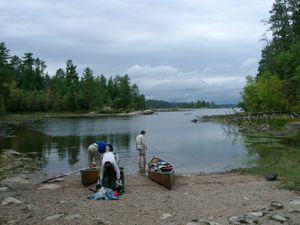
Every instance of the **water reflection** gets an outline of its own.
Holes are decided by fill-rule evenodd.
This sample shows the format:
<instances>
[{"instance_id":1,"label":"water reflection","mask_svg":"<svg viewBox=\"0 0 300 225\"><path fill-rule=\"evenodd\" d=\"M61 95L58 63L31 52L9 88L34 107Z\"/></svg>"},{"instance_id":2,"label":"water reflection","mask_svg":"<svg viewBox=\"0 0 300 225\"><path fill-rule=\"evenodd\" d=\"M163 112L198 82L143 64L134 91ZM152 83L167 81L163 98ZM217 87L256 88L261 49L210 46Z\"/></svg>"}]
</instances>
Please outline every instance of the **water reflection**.
<instances>
[{"instance_id":1,"label":"water reflection","mask_svg":"<svg viewBox=\"0 0 300 225\"><path fill-rule=\"evenodd\" d=\"M42 162L42 170L47 173L51 173L64 172L86 166L87 159L86 158L87 147L97 140L101 140L111 143L116 151L120 156L121 164L125 169L125 173L130 174L137 174L137 163L135 145L135 136L143 129L147 131L146 140L149 150L147 153L148 158L153 155L157 155L175 164L177 173L210 172L221 171L242 167L246 165L247 153L245 150L243 142L239 136L227 136L220 124L212 123L190 123L194 117L199 115L220 114L227 113L223 110L198 110L186 115L186 112L167 112L156 115L148 116L108 117L100 118L85 118L49 119L28 124L9 128L13 130L13 136L0 139L0 144L1 150L6 149L13 149L28 154L32 157Z\"/></svg>"}]
</instances>

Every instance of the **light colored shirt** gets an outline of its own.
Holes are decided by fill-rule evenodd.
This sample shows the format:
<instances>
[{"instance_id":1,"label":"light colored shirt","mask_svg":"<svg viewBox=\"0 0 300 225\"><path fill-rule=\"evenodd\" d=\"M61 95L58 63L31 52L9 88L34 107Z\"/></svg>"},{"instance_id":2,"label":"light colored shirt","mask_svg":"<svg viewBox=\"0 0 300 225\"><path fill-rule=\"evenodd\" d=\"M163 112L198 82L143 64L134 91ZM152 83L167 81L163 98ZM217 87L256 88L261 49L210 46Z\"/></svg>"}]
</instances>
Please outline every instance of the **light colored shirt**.
<instances>
[{"instance_id":1,"label":"light colored shirt","mask_svg":"<svg viewBox=\"0 0 300 225\"><path fill-rule=\"evenodd\" d=\"M145 143L145 138L143 134L139 134L136 138L136 148L139 149L147 149L147 147Z\"/></svg>"},{"instance_id":2,"label":"light colored shirt","mask_svg":"<svg viewBox=\"0 0 300 225\"><path fill-rule=\"evenodd\" d=\"M116 161L115 156L113 153L114 152L105 152L103 155L101 168L100 175L100 179L102 180L103 178L105 166L105 162L110 162L113 166L116 173L116 176L119 181L120 177L120 172L119 167Z\"/></svg>"}]
</instances>

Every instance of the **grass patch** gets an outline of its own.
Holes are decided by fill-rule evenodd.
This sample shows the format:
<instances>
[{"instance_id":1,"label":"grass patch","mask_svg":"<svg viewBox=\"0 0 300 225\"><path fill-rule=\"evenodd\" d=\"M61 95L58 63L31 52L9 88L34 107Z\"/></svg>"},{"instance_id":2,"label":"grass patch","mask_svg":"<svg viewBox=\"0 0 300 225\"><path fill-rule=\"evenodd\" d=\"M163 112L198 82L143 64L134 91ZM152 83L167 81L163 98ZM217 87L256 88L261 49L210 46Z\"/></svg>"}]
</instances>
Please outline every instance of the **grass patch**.
<instances>
[{"instance_id":1,"label":"grass patch","mask_svg":"<svg viewBox=\"0 0 300 225\"><path fill-rule=\"evenodd\" d=\"M273 137L260 139L260 141L257 141L257 138L253 138L253 136L245 136L245 140L246 146L250 155L255 156L251 163L256 165L256 166L245 170L245 172L258 175L262 175L264 176L273 172L279 173L279 179L281 183L284 188L293 190L300 191L300 140L298 137L300 137L300 131L296 137L286 138L279 138Z\"/></svg>"}]
</instances>

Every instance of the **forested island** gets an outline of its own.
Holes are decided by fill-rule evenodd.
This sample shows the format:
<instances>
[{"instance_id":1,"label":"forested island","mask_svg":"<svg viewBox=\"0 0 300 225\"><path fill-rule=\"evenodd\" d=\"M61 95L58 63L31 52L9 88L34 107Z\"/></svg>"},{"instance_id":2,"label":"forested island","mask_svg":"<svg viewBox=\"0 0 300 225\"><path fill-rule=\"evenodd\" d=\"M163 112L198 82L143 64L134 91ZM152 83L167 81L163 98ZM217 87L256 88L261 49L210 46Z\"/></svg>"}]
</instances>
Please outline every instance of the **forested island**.
<instances>
[{"instance_id":1,"label":"forested island","mask_svg":"<svg viewBox=\"0 0 300 225\"><path fill-rule=\"evenodd\" d=\"M219 107L216 103L212 102L201 101L199 100L195 102L171 102L159 100L146 100L145 104L146 108L150 108L159 109L164 108L168 109L173 108L184 108L182 109L190 108L188 109L194 108L192 109L199 108L215 108Z\"/></svg>"},{"instance_id":2,"label":"forested island","mask_svg":"<svg viewBox=\"0 0 300 225\"><path fill-rule=\"evenodd\" d=\"M84 69L82 76L79 76L76 67L71 60L67 60L65 69L60 68L56 71L55 75L50 77L46 70L46 62L38 58L34 58L32 53L25 53L22 58L15 55L10 57L9 51L4 42L0 42L0 111L2 114L6 112L43 112L52 111L56 112L67 111L107 111L113 109L117 111L125 109L133 109L131 110L143 109L145 105L145 100L144 95L140 93L137 85L130 83L130 79L128 75L111 77L107 78L104 75L94 76L93 71L88 67Z\"/></svg>"},{"instance_id":3,"label":"forested island","mask_svg":"<svg viewBox=\"0 0 300 225\"><path fill-rule=\"evenodd\" d=\"M32 53L25 53L23 57L15 56L11 56L9 50L4 42L0 42L0 114L10 113L45 112L86 112L95 111L99 113L104 113L127 112L149 108L214 108L218 106L213 102L198 101L194 102L183 102L177 103L158 100L145 100L145 96L139 92L139 87L135 84L131 84L130 78L127 74L122 76L118 75L108 78L102 74L95 76L93 72L89 67L85 68L81 77L77 71L77 67L72 60L67 60L65 69L59 68L53 76L50 76L46 70L46 63L39 58L35 58Z\"/></svg>"}]
</instances>

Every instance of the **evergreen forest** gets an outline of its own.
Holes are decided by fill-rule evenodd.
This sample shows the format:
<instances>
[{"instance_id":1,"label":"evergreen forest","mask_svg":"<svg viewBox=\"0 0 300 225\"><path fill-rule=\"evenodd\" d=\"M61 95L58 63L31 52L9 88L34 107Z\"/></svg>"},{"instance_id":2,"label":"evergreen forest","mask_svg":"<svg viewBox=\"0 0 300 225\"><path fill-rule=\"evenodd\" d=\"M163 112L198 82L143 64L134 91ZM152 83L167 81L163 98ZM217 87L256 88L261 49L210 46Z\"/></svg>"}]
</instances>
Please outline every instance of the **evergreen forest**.
<instances>
[{"instance_id":1,"label":"evergreen forest","mask_svg":"<svg viewBox=\"0 0 300 225\"><path fill-rule=\"evenodd\" d=\"M215 108L219 107L213 102L199 101L201 100L199 100L195 102L170 102L159 100L146 100L145 104L146 108L152 108L159 109L164 108L168 109L173 108L187 108L191 109L191 108L195 109L196 108Z\"/></svg>"},{"instance_id":2,"label":"evergreen forest","mask_svg":"<svg viewBox=\"0 0 300 225\"><path fill-rule=\"evenodd\" d=\"M0 114L10 113L31 112L58 112L67 111L74 112L83 111L114 112L143 109L145 106L145 99L144 95L140 93L138 86L130 83L130 79L128 75L111 77L107 78L104 75L94 76L93 71L88 67L84 69L82 76L78 75L77 66L73 64L72 60L67 60L65 69L59 68L54 75L50 77L46 71L46 65L43 60L34 57L32 53L25 53L22 58L15 55L11 57L10 51L6 46L4 42L0 42Z\"/></svg>"},{"instance_id":3,"label":"evergreen forest","mask_svg":"<svg viewBox=\"0 0 300 225\"><path fill-rule=\"evenodd\" d=\"M275 1L270 12L270 16L265 22L269 28L264 36L265 47L262 49L261 58L259 64L258 72L255 77L247 76L247 82L242 92L242 101L238 105L248 112L271 111L293 111L300 112L300 0L275 0Z\"/></svg>"}]
</instances>

